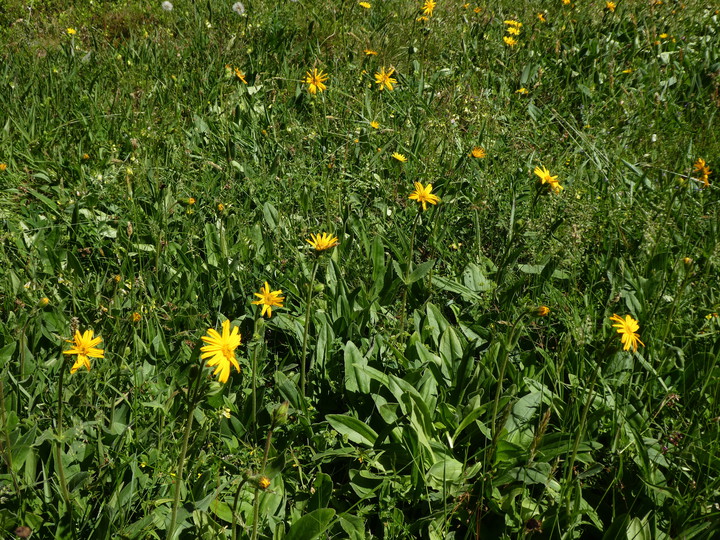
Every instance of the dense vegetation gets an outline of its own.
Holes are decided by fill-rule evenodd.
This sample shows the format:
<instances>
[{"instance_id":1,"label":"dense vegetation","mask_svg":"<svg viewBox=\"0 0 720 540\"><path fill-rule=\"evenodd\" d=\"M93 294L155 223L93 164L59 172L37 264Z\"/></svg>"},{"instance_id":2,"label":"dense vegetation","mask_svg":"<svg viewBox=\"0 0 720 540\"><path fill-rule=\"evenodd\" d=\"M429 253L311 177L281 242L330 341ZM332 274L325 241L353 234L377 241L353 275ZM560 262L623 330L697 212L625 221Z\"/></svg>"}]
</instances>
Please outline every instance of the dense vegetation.
<instances>
[{"instance_id":1,"label":"dense vegetation","mask_svg":"<svg viewBox=\"0 0 720 540\"><path fill-rule=\"evenodd\" d=\"M351 538L710 538L720 533L720 252L717 178L720 170L720 23L713 2L662 0L515 2L509 0L226 2L6 1L0 11L0 420L0 536L44 538Z\"/></svg>"}]
</instances>

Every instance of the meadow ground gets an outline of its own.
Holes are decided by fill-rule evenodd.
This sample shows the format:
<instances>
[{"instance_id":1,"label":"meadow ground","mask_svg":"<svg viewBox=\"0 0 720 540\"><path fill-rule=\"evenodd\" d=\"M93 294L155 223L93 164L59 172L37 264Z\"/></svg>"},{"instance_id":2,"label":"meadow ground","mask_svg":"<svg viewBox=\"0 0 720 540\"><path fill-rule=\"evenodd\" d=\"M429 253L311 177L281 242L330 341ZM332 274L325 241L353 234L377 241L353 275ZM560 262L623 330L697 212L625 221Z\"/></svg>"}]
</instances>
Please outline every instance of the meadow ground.
<instances>
[{"instance_id":1,"label":"meadow ground","mask_svg":"<svg viewBox=\"0 0 720 540\"><path fill-rule=\"evenodd\" d=\"M711 0L391 1L188 2L5 0L0 11L0 537L73 539L150 538L398 539L557 538L713 538L720 534L720 224L718 179L720 168L720 14Z\"/></svg>"}]
</instances>

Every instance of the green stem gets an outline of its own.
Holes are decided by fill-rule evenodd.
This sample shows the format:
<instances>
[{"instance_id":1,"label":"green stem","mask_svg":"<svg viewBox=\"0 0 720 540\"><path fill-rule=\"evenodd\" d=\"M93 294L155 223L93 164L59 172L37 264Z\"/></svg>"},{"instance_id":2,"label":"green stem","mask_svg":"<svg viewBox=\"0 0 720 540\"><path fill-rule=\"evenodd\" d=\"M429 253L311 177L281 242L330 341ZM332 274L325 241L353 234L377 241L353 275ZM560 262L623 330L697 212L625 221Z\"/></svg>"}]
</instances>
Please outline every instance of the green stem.
<instances>
[{"instance_id":1,"label":"green stem","mask_svg":"<svg viewBox=\"0 0 720 540\"><path fill-rule=\"evenodd\" d=\"M259 488L256 486L254 494L253 517L253 526L251 539L256 540L258 527L259 515ZM263 459L261 467L261 474L264 475L268 459L270 449L274 426L271 426L271 428L268 432L265 447Z\"/></svg>"},{"instance_id":2,"label":"green stem","mask_svg":"<svg viewBox=\"0 0 720 540\"><path fill-rule=\"evenodd\" d=\"M0 423L4 428L3 433L5 437L5 443L2 452L7 468L11 476L16 494L20 495L20 488L12 464L12 446L6 416L4 389L2 377L0 380Z\"/></svg>"},{"instance_id":3,"label":"green stem","mask_svg":"<svg viewBox=\"0 0 720 540\"><path fill-rule=\"evenodd\" d=\"M304 327L303 344L301 358L300 382L301 394L304 402L304 400L306 394L305 390L306 376L306 356L308 339L311 310L311 306L315 277L319 262L319 258L316 256L314 263L308 290L306 302L306 315Z\"/></svg>"},{"instance_id":4,"label":"green stem","mask_svg":"<svg viewBox=\"0 0 720 540\"><path fill-rule=\"evenodd\" d=\"M408 260L405 275L403 291L403 295L400 312L400 318L399 322L400 330L400 334L403 334L405 329L405 315L407 298L408 288L407 281L412 271L414 248L414 243L417 225L420 215L420 211L418 211L414 219L413 224L410 241Z\"/></svg>"},{"instance_id":5,"label":"green stem","mask_svg":"<svg viewBox=\"0 0 720 540\"><path fill-rule=\"evenodd\" d=\"M237 540L237 529L236 527L237 523L236 519L237 517L237 509L240 495L241 491L247 480L245 476L239 484L234 497L234 501L232 513L232 540Z\"/></svg>"},{"instance_id":6,"label":"green stem","mask_svg":"<svg viewBox=\"0 0 720 540\"><path fill-rule=\"evenodd\" d=\"M251 357L251 386L252 396L251 401L253 425L252 429L253 435L253 441L256 437L257 415L257 401L256 397L257 383L257 378L256 374L257 368L257 351L260 344L256 342ZM258 326L258 319L256 319L254 324L253 339L256 338Z\"/></svg>"},{"instance_id":7,"label":"green stem","mask_svg":"<svg viewBox=\"0 0 720 540\"><path fill-rule=\"evenodd\" d=\"M202 368L198 366L197 375L188 390L188 411L180 456L177 469L173 503L170 523L166 538L170 540L174 535L180 498L180 494L190 432L192 425L193 415L199 393L198 390L200 380L202 376Z\"/></svg>"},{"instance_id":8,"label":"green stem","mask_svg":"<svg viewBox=\"0 0 720 540\"><path fill-rule=\"evenodd\" d=\"M65 362L61 362L61 369L58 386L58 405L56 425L57 436L56 443L56 457L58 469L58 474L62 496L68 506L70 501L62 458L62 435L63 431L62 424L63 402L63 387L65 371Z\"/></svg>"}]
</instances>

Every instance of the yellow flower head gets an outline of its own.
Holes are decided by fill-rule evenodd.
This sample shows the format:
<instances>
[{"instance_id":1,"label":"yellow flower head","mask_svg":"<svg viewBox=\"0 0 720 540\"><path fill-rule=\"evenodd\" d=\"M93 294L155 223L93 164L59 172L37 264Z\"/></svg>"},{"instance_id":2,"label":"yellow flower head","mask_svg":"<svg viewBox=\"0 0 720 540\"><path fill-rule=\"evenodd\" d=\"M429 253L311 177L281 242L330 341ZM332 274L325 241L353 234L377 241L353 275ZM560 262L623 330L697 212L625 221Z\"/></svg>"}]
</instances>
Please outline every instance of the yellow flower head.
<instances>
[{"instance_id":1,"label":"yellow flower head","mask_svg":"<svg viewBox=\"0 0 720 540\"><path fill-rule=\"evenodd\" d=\"M89 372L90 366L89 358L104 358L104 350L95 347L102 342L101 336L93 337L93 330L87 330L81 335L77 329L73 340L66 340L70 343L73 343L73 347L62 353L69 355L78 355L77 359L71 369L71 373L75 373L79 368L84 366Z\"/></svg>"},{"instance_id":2,"label":"yellow flower head","mask_svg":"<svg viewBox=\"0 0 720 540\"><path fill-rule=\"evenodd\" d=\"M537 17L539 21L544 23L548 21L547 20L546 17L544 13L537 13Z\"/></svg>"},{"instance_id":3,"label":"yellow flower head","mask_svg":"<svg viewBox=\"0 0 720 540\"><path fill-rule=\"evenodd\" d=\"M550 312L550 308L546 306L542 305L543 306L539 306L535 311L535 314L540 317L544 317L547 316Z\"/></svg>"},{"instance_id":4,"label":"yellow flower head","mask_svg":"<svg viewBox=\"0 0 720 540\"><path fill-rule=\"evenodd\" d=\"M639 334L637 334L639 327L638 321L634 319L629 315L625 315L625 319L615 314L609 319L615 322L613 326L621 336L621 341L623 344L623 350L627 351L633 348L633 352L637 351L638 344L645 346L643 342L639 338Z\"/></svg>"},{"instance_id":5,"label":"yellow flower head","mask_svg":"<svg viewBox=\"0 0 720 540\"><path fill-rule=\"evenodd\" d=\"M436 7L436 2L433 0L426 0L421 8L422 10L423 15L428 16L432 16L434 8Z\"/></svg>"},{"instance_id":6,"label":"yellow flower head","mask_svg":"<svg viewBox=\"0 0 720 540\"><path fill-rule=\"evenodd\" d=\"M369 55L376 56L378 55L378 52L374 50L370 49L365 49L364 52L366 55L371 56Z\"/></svg>"},{"instance_id":7,"label":"yellow flower head","mask_svg":"<svg viewBox=\"0 0 720 540\"><path fill-rule=\"evenodd\" d=\"M212 375L218 375L218 381L222 383L226 383L229 377L231 365L235 367L236 371L240 373L240 367L235 357L234 351L241 343L241 336L237 326L233 326L231 332L231 324L229 320L225 320L222 324L222 335L212 328L207 330L207 336L202 336L201 340L207 344L201 348L201 358L204 359L210 358L206 365L209 367L217 367Z\"/></svg>"},{"instance_id":8,"label":"yellow flower head","mask_svg":"<svg viewBox=\"0 0 720 540\"><path fill-rule=\"evenodd\" d=\"M311 239L305 239L316 251L323 251L331 248L337 246L339 242L338 238L328 233L322 233L317 235L311 234Z\"/></svg>"},{"instance_id":9,"label":"yellow flower head","mask_svg":"<svg viewBox=\"0 0 720 540\"><path fill-rule=\"evenodd\" d=\"M384 66L380 71L374 74L376 84L378 84L381 90L386 88L390 91L394 90L393 89L393 84L397 84L397 80L391 77L394 72L394 68L390 68L387 72Z\"/></svg>"},{"instance_id":10,"label":"yellow flower head","mask_svg":"<svg viewBox=\"0 0 720 540\"><path fill-rule=\"evenodd\" d=\"M527 89L523 87L515 91L515 93L522 94L522 95L527 94L529 93Z\"/></svg>"},{"instance_id":11,"label":"yellow flower head","mask_svg":"<svg viewBox=\"0 0 720 540\"><path fill-rule=\"evenodd\" d=\"M425 188L420 182L414 182L415 190L409 195L409 199L415 200L422 205L423 212L427 209L427 203L434 205L441 201L437 195L432 194L432 184L428 184Z\"/></svg>"},{"instance_id":12,"label":"yellow flower head","mask_svg":"<svg viewBox=\"0 0 720 540\"><path fill-rule=\"evenodd\" d=\"M618 5L614 2L610 1L606 1L605 6L608 11L613 12L614 12L617 6Z\"/></svg>"},{"instance_id":13,"label":"yellow flower head","mask_svg":"<svg viewBox=\"0 0 720 540\"><path fill-rule=\"evenodd\" d=\"M514 20L505 20L504 23L505 24L509 26L509 27L520 28L522 27L522 23L518 21Z\"/></svg>"},{"instance_id":14,"label":"yellow flower head","mask_svg":"<svg viewBox=\"0 0 720 540\"><path fill-rule=\"evenodd\" d=\"M380 125L378 121L374 120L370 122L370 126L374 129L379 129L380 127Z\"/></svg>"},{"instance_id":15,"label":"yellow flower head","mask_svg":"<svg viewBox=\"0 0 720 540\"><path fill-rule=\"evenodd\" d=\"M73 36L71 35L76 35L77 33L76 29L72 28L67 28L66 31L68 35Z\"/></svg>"},{"instance_id":16,"label":"yellow flower head","mask_svg":"<svg viewBox=\"0 0 720 540\"><path fill-rule=\"evenodd\" d=\"M264 286L261 288L260 293L253 293L260 299L250 303L254 305L262 305L261 317L267 314L268 318L272 316L272 307L283 307L284 297L280 296L282 294L282 290L271 291L268 282L265 282Z\"/></svg>"},{"instance_id":17,"label":"yellow flower head","mask_svg":"<svg viewBox=\"0 0 720 540\"><path fill-rule=\"evenodd\" d=\"M142 316L141 313L137 312L133 312L131 318L132 318L132 322L136 323L141 321L142 320Z\"/></svg>"},{"instance_id":18,"label":"yellow flower head","mask_svg":"<svg viewBox=\"0 0 720 540\"><path fill-rule=\"evenodd\" d=\"M238 68L234 68L234 73L237 78L245 84L247 85L248 84L244 73Z\"/></svg>"},{"instance_id":19,"label":"yellow flower head","mask_svg":"<svg viewBox=\"0 0 720 540\"><path fill-rule=\"evenodd\" d=\"M483 147L475 147L471 150L470 155L473 157L479 159L484 158L486 157L486 153Z\"/></svg>"},{"instance_id":20,"label":"yellow flower head","mask_svg":"<svg viewBox=\"0 0 720 540\"><path fill-rule=\"evenodd\" d=\"M196 199L193 197L191 197L187 199L187 204L190 205L194 205L196 203Z\"/></svg>"},{"instance_id":21,"label":"yellow flower head","mask_svg":"<svg viewBox=\"0 0 720 540\"><path fill-rule=\"evenodd\" d=\"M320 92L324 91L328 87L324 84L330 77L321 70L313 69L312 72L308 71L306 72L306 76L303 82L308 85L308 90L311 94L315 95L318 91Z\"/></svg>"},{"instance_id":22,"label":"yellow flower head","mask_svg":"<svg viewBox=\"0 0 720 540\"><path fill-rule=\"evenodd\" d=\"M398 161L403 162L401 163L407 162L407 157L404 155L398 152L394 152L391 157L397 160Z\"/></svg>"},{"instance_id":23,"label":"yellow flower head","mask_svg":"<svg viewBox=\"0 0 720 540\"><path fill-rule=\"evenodd\" d=\"M520 29L516 27L508 27L506 30L508 34L512 35L516 35L516 36L520 34Z\"/></svg>"},{"instance_id":24,"label":"yellow flower head","mask_svg":"<svg viewBox=\"0 0 720 540\"><path fill-rule=\"evenodd\" d=\"M563 189L559 184L557 180L558 176L551 176L547 168L538 166L534 169L534 173L540 178L542 184L548 184L551 189L557 193Z\"/></svg>"},{"instance_id":25,"label":"yellow flower head","mask_svg":"<svg viewBox=\"0 0 720 540\"><path fill-rule=\"evenodd\" d=\"M563 5L569 5L571 2L571 0L562 0Z\"/></svg>"},{"instance_id":26,"label":"yellow flower head","mask_svg":"<svg viewBox=\"0 0 720 540\"><path fill-rule=\"evenodd\" d=\"M364 2L359 2L359 5L364 8L366 9L370 9L371 8L371 4L368 2L366 2L362 1Z\"/></svg>"},{"instance_id":27,"label":"yellow flower head","mask_svg":"<svg viewBox=\"0 0 720 540\"><path fill-rule=\"evenodd\" d=\"M519 42L514 38L510 36L505 36L504 35L503 40L507 46L514 47Z\"/></svg>"},{"instance_id":28,"label":"yellow flower head","mask_svg":"<svg viewBox=\"0 0 720 540\"><path fill-rule=\"evenodd\" d=\"M4 172L7 168L7 164L5 163L0 163L0 172Z\"/></svg>"},{"instance_id":29,"label":"yellow flower head","mask_svg":"<svg viewBox=\"0 0 720 540\"><path fill-rule=\"evenodd\" d=\"M263 475L258 478L257 483L257 487L262 490L266 489L270 486L271 482L271 481L268 477Z\"/></svg>"}]
</instances>

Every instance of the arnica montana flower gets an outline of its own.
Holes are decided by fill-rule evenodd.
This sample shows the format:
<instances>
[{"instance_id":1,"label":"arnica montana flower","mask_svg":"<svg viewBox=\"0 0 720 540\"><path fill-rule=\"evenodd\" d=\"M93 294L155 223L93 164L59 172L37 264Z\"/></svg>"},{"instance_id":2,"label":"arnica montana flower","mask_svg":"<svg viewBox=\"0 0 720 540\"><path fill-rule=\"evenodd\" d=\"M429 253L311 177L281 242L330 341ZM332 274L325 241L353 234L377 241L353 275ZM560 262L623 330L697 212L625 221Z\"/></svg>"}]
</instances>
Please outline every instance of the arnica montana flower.
<instances>
[{"instance_id":1,"label":"arnica montana flower","mask_svg":"<svg viewBox=\"0 0 720 540\"><path fill-rule=\"evenodd\" d=\"M238 68L234 68L234 75L241 81L245 84L247 85L248 84L244 73Z\"/></svg>"},{"instance_id":2,"label":"arnica montana flower","mask_svg":"<svg viewBox=\"0 0 720 540\"><path fill-rule=\"evenodd\" d=\"M557 180L558 176L551 176L547 168L543 167L536 167L533 172L540 178L542 185L547 184L554 193L558 193L564 189Z\"/></svg>"},{"instance_id":3,"label":"arnica montana flower","mask_svg":"<svg viewBox=\"0 0 720 540\"><path fill-rule=\"evenodd\" d=\"M478 158L476 159L481 159L486 157L486 153L483 147L474 147L471 151L470 153L471 157Z\"/></svg>"},{"instance_id":4,"label":"arnica montana flower","mask_svg":"<svg viewBox=\"0 0 720 540\"><path fill-rule=\"evenodd\" d=\"M436 205L441 199L436 195L432 194L432 184L428 184L425 188L420 182L414 182L415 190L410 195L408 199L415 200L421 204L424 212L427 208L427 204Z\"/></svg>"},{"instance_id":5,"label":"arnica montana flower","mask_svg":"<svg viewBox=\"0 0 720 540\"><path fill-rule=\"evenodd\" d=\"M376 85L378 83L380 90L388 89L386 90L393 91L393 84L397 84L397 80L391 77L394 72L394 68L390 68L387 72L384 66L380 71L374 74Z\"/></svg>"},{"instance_id":6,"label":"arnica montana flower","mask_svg":"<svg viewBox=\"0 0 720 540\"><path fill-rule=\"evenodd\" d=\"M261 288L260 293L253 293L260 299L250 303L254 305L262 305L261 317L267 314L268 318L272 316L272 307L282 307L283 305L284 297L280 296L282 294L282 290L271 291L268 282L265 282L264 286Z\"/></svg>"},{"instance_id":7,"label":"arnica montana flower","mask_svg":"<svg viewBox=\"0 0 720 540\"><path fill-rule=\"evenodd\" d=\"M370 9L371 8L371 4L368 2L366 2L362 1L364 2L359 2L359 5L364 8L366 9Z\"/></svg>"},{"instance_id":8,"label":"arnica montana flower","mask_svg":"<svg viewBox=\"0 0 720 540\"><path fill-rule=\"evenodd\" d=\"M639 334L637 334L639 327L638 321L634 319L629 315L625 315L625 319L615 314L609 319L615 322L613 326L621 336L621 341L623 344L623 348L626 352L632 348L634 352L637 351L638 344L645 346L643 342L639 338Z\"/></svg>"},{"instance_id":9,"label":"arnica montana flower","mask_svg":"<svg viewBox=\"0 0 720 540\"><path fill-rule=\"evenodd\" d=\"M422 9L423 16L424 15L428 17L432 16L434 9L436 6L436 2L433 0L426 0L423 5L421 9Z\"/></svg>"},{"instance_id":10,"label":"arnica montana flower","mask_svg":"<svg viewBox=\"0 0 720 540\"><path fill-rule=\"evenodd\" d=\"M219 382L226 383L229 377L231 364L240 373L240 367L235 357L234 351L241 343L241 336L237 326L233 326L231 331L231 324L229 320L225 320L222 324L222 335L213 329L207 329L207 336L202 336L201 340L207 344L201 348L201 358L204 359L210 358L206 367L217 367L212 375L218 375Z\"/></svg>"},{"instance_id":11,"label":"arnica montana flower","mask_svg":"<svg viewBox=\"0 0 720 540\"><path fill-rule=\"evenodd\" d=\"M699 157L694 164L694 170L699 176L699 180L703 183L703 187L709 186L709 177L712 172L707 165L705 160Z\"/></svg>"},{"instance_id":12,"label":"arnica montana flower","mask_svg":"<svg viewBox=\"0 0 720 540\"><path fill-rule=\"evenodd\" d=\"M311 234L311 239L305 239L316 251L324 251L333 247L337 246L339 242L338 238L328 233L322 233L317 235Z\"/></svg>"},{"instance_id":13,"label":"arnica montana flower","mask_svg":"<svg viewBox=\"0 0 720 540\"><path fill-rule=\"evenodd\" d=\"M514 38L510 36L505 36L504 35L503 40L507 46L513 47L518 44L518 41Z\"/></svg>"},{"instance_id":14,"label":"arnica montana flower","mask_svg":"<svg viewBox=\"0 0 720 540\"><path fill-rule=\"evenodd\" d=\"M393 158L402 163L403 163L407 162L407 158L405 155L398 152L394 152L391 156Z\"/></svg>"},{"instance_id":15,"label":"arnica montana flower","mask_svg":"<svg viewBox=\"0 0 720 540\"><path fill-rule=\"evenodd\" d=\"M324 84L330 77L321 70L313 69L312 72L307 70L305 79L303 79L303 82L308 85L308 91L313 95L318 92L323 92L328 87Z\"/></svg>"},{"instance_id":16,"label":"arnica montana flower","mask_svg":"<svg viewBox=\"0 0 720 540\"><path fill-rule=\"evenodd\" d=\"M606 1L605 6L606 9L611 12L614 12L617 6L618 5L614 2L610 1Z\"/></svg>"},{"instance_id":17,"label":"arnica montana flower","mask_svg":"<svg viewBox=\"0 0 720 540\"><path fill-rule=\"evenodd\" d=\"M72 348L62 353L68 355L77 355L77 359L71 369L71 373L75 373L80 367L85 367L88 371L91 369L89 358L104 358L104 350L95 347L102 342L101 336L93 337L93 330L87 330L81 335L77 329L73 340L66 340L70 343L75 344Z\"/></svg>"}]
</instances>

